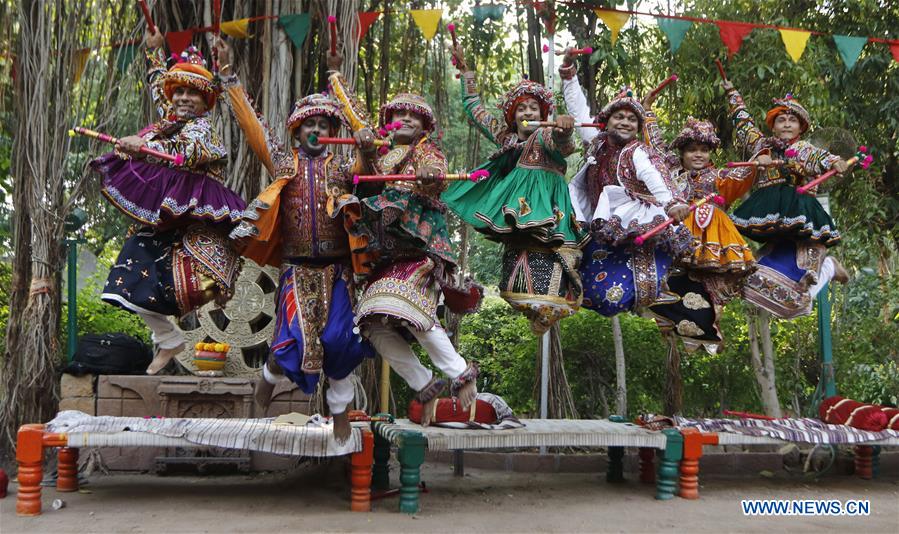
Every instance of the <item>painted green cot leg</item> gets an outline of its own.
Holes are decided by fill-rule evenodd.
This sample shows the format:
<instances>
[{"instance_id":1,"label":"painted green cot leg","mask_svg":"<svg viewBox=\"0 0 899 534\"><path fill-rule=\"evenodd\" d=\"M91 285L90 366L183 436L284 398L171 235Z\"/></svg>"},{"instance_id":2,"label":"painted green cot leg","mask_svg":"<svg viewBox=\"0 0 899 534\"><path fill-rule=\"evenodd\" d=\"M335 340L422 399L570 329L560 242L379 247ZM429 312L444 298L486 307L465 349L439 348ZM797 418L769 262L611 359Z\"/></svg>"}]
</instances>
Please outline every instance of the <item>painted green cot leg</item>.
<instances>
[{"instance_id":1,"label":"painted green cot leg","mask_svg":"<svg viewBox=\"0 0 899 534\"><path fill-rule=\"evenodd\" d=\"M380 491L384 491L389 489L389 464L391 445L388 439L382 436L376 431L374 437L374 463L372 479L372 489Z\"/></svg>"},{"instance_id":2,"label":"painted green cot leg","mask_svg":"<svg viewBox=\"0 0 899 534\"><path fill-rule=\"evenodd\" d=\"M424 460L424 454L427 440L420 432L402 432L398 441L398 451L397 456L401 467L400 478L400 512L411 514L417 513L419 509L419 498L420 468Z\"/></svg>"},{"instance_id":3,"label":"painted green cot leg","mask_svg":"<svg viewBox=\"0 0 899 534\"><path fill-rule=\"evenodd\" d=\"M661 500L668 500L674 498L677 488L677 483L679 475L679 464L683 455L683 436L677 429L666 429L662 431L666 436L667 440L666 447L662 454L656 479L656 499Z\"/></svg>"}]
</instances>

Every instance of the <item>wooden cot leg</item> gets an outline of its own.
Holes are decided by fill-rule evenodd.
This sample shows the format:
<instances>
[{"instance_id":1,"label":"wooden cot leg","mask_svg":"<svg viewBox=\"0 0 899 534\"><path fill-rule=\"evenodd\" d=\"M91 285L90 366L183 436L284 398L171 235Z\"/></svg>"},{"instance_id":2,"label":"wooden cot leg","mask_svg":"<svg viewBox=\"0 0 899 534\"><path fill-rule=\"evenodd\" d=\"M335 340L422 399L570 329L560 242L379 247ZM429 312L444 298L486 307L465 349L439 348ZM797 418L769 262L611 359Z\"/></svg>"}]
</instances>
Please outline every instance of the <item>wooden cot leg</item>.
<instances>
[{"instance_id":1,"label":"wooden cot leg","mask_svg":"<svg viewBox=\"0 0 899 534\"><path fill-rule=\"evenodd\" d=\"M16 458L18 465L18 472L17 476L19 484L17 495L16 510L17 515L24 516L36 516L41 514L41 482L43 478L42 466L43 460L43 425L23 425L19 430L17 436L17 443Z\"/></svg>"},{"instance_id":2,"label":"wooden cot leg","mask_svg":"<svg viewBox=\"0 0 899 534\"><path fill-rule=\"evenodd\" d=\"M397 455L401 466L400 480L401 484L399 506L401 512L409 514L417 513L419 509L419 496L420 468L424 460L425 447L427 442L425 436L416 432L403 432L398 441L398 451Z\"/></svg>"},{"instance_id":3,"label":"wooden cot leg","mask_svg":"<svg viewBox=\"0 0 899 534\"><path fill-rule=\"evenodd\" d=\"M369 430L364 430L362 436L363 447L361 451L352 454L351 459L351 510L357 512L367 512L371 511L371 494L372 472L374 441L373 433Z\"/></svg>"},{"instance_id":4,"label":"wooden cot leg","mask_svg":"<svg viewBox=\"0 0 899 534\"><path fill-rule=\"evenodd\" d=\"M609 483L619 483L624 481L623 470L623 465L624 447L612 446L608 448L608 463L606 481Z\"/></svg>"},{"instance_id":5,"label":"wooden cot leg","mask_svg":"<svg viewBox=\"0 0 899 534\"><path fill-rule=\"evenodd\" d=\"M391 446L389 440L381 436L377 431L377 427L375 427L374 442L374 449L373 453L374 463L372 477L372 489L380 491L385 491L389 489L389 462Z\"/></svg>"},{"instance_id":6,"label":"wooden cot leg","mask_svg":"<svg viewBox=\"0 0 899 534\"><path fill-rule=\"evenodd\" d=\"M673 498L677 489L677 485L679 464L683 456L683 444L684 440L682 435L678 430L669 428L662 431L666 436L666 447L661 457L658 470L658 475L656 481L656 499L661 500L668 500Z\"/></svg>"},{"instance_id":7,"label":"wooden cot leg","mask_svg":"<svg viewBox=\"0 0 899 534\"><path fill-rule=\"evenodd\" d=\"M649 447L642 447L639 449L640 469L640 480L642 483L651 484L655 483L656 477L654 461L656 454L656 449Z\"/></svg>"},{"instance_id":8,"label":"wooden cot leg","mask_svg":"<svg viewBox=\"0 0 899 534\"><path fill-rule=\"evenodd\" d=\"M855 472L857 476L863 479L868 480L872 479L873 475L872 470L872 466L873 446L859 445L855 447Z\"/></svg>"},{"instance_id":9,"label":"wooden cot leg","mask_svg":"<svg viewBox=\"0 0 899 534\"><path fill-rule=\"evenodd\" d=\"M717 445L718 441L717 433L703 433L694 428L685 428L680 430L684 437L683 456L680 467L680 487L678 495L686 499L699 499L699 461L702 455L702 445Z\"/></svg>"},{"instance_id":10,"label":"wooden cot leg","mask_svg":"<svg viewBox=\"0 0 899 534\"><path fill-rule=\"evenodd\" d=\"M75 492L79 490L78 479L78 467L77 467L79 452L78 448L64 447L60 447L57 454L58 460L58 465L57 469L58 473L56 488L58 492Z\"/></svg>"},{"instance_id":11,"label":"wooden cot leg","mask_svg":"<svg viewBox=\"0 0 899 534\"><path fill-rule=\"evenodd\" d=\"M872 478L879 478L880 464L880 455L882 447L880 445L876 445L872 447Z\"/></svg>"}]
</instances>

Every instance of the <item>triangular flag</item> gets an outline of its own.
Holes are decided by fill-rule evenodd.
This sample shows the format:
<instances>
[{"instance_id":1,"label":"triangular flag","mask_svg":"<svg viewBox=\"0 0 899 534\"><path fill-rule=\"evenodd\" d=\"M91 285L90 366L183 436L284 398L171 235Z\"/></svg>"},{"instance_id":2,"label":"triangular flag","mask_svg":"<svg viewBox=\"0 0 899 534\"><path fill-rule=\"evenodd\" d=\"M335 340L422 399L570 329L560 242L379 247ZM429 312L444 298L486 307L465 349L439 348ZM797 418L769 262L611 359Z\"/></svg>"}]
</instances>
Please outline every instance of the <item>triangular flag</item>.
<instances>
[{"instance_id":1,"label":"triangular flag","mask_svg":"<svg viewBox=\"0 0 899 534\"><path fill-rule=\"evenodd\" d=\"M783 41L788 54L793 59L794 63L798 63L806 47L811 32L801 30L779 29Z\"/></svg>"},{"instance_id":2,"label":"triangular flag","mask_svg":"<svg viewBox=\"0 0 899 534\"><path fill-rule=\"evenodd\" d=\"M234 38L246 39L250 36L248 32L249 18L235 20L222 22L220 26L221 31L227 35Z\"/></svg>"},{"instance_id":3,"label":"triangular flag","mask_svg":"<svg viewBox=\"0 0 899 534\"><path fill-rule=\"evenodd\" d=\"M853 69L862 50L869 38L863 37L837 35L833 35L833 38L844 64L848 70Z\"/></svg>"},{"instance_id":4,"label":"triangular flag","mask_svg":"<svg viewBox=\"0 0 899 534\"><path fill-rule=\"evenodd\" d=\"M120 73L124 73L133 61L135 57L137 48L137 44L128 44L120 47L116 56L116 62L117 68Z\"/></svg>"},{"instance_id":5,"label":"triangular flag","mask_svg":"<svg viewBox=\"0 0 899 534\"><path fill-rule=\"evenodd\" d=\"M86 63L89 57L91 50L89 49L81 49L83 50L78 50L73 53L73 68L72 77L74 83L77 84L82 76L86 66Z\"/></svg>"},{"instance_id":6,"label":"triangular flag","mask_svg":"<svg viewBox=\"0 0 899 534\"><path fill-rule=\"evenodd\" d=\"M718 25L720 38L728 49L728 56L731 57L739 51L742 42L745 38L754 28L752 24L736 22L719 21L715 23Z\"/></svg>"},{"instance_id":7,"label":"triangular flag","mask_svg":"<svg viewBox=\"0 0 899 534\"><path fill-rule=\"evenodd\" d=\"M614 46L621 28L626 24L629 19L630 14L601 9L594 9L596 16L602 20L611 31L611 44Z\"/></svg>"},{"instance_id":8,"label":"triangular flag","mask_svg":"<svg viewBox=\"0 0 899 534\"><path fill-rule=\"evenodd\" d=\"M899 43L894 43L889 45L893 57L895 61L899 62Z\"/></svg>"},{"instance_id":9,"label":"triangular flag","mask_svg":"<svg viewBox=\"0 0 899 534\"><path fill-rule=\"evenodd\" d=\"M691 28L693 23L689 20L666 18L658 17L656 20L659 27L667 37L672 54L677 52L684 38L687 31Z\"/></svg>"},{"instance_id":10,"label":"triangular flag","mask_svg":"<svg viewBox=\"0 0 899 534\"><path fill-rule=\"evenodd\" d=\"M380 17L381 13L380 11L375 11L371 12L361 12L357 13L359 25L358 41L364 38L370 26Z\"/></svg>"},{"instance_id":11,"label":"triangular flag","mask_svg":"<svg viewBox=\"0 0 899 534\"><path fill-rule=\"evenodd\" d=\"M505 10L505 6L500 4L490 4L486 5L477 5L472 7L472 14L474 19L477 24L482 24L484 21L489 19L497 21L501 21Z\"/></svg>"},{"instance_id":12,"label":"triangular flag","mask_svg":"<svg viewBox=\"0 0 899 534\"><path fill-rule=\"evenodd\" d=\"M278 25L280 25L291 40L296 48L302 48L310 28L310 15L306 13L279 16L278 20Z\"/></svg>"},{"instance_id":13,"label":"triangular flag","mask_svg":"<svg viewBox=\"0 0 899 534\"><path fill-rule=\"evenodd\" d=\"M177 32L167 32L165 36L170 52L176 55L180 55L191 43L193 36L193 30L191 29Z\"/></svg>"},{"instance_id":14,"label":"triangular flag","mask_svg":"<svg viewBox=\"0 0 899 534\"><path fill-rule=\"evenodd\" d=\"M443 9L429 9L427 10L410 10L410 14L424 36L426 40L430 41L436 34L442 14Z\"/></svg>"}]
</instances>

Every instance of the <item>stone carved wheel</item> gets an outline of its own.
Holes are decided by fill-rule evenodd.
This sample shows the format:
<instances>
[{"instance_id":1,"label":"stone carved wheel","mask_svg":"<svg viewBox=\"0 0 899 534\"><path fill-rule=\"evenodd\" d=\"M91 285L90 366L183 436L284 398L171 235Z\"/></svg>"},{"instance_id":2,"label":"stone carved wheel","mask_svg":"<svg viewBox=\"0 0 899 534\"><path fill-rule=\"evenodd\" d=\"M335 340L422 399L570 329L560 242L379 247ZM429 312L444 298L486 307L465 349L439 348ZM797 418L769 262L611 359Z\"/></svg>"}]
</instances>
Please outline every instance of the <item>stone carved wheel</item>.
<instances>
[{"instance_id":1,"label":"stone carved wheel","mask_svg":"<svg viewBox=\"0 0 899 534\"><path fill-rule=\"evenodd\" d=\"M268 352L275 325L276 295L278 279L278 270L272 267L263 268L251 260L245 258L243 268L236 282L234 296L223 309L213 302L209 302L180 322L185 333L186 349L177 356L178 363L192 374L199 374L193 362L194 346L199 342L218 342L231 344L223 375L234 377L251 377L259 374ZM184 324L196 325L192 330Z\"/></svg>"}]
</instances>

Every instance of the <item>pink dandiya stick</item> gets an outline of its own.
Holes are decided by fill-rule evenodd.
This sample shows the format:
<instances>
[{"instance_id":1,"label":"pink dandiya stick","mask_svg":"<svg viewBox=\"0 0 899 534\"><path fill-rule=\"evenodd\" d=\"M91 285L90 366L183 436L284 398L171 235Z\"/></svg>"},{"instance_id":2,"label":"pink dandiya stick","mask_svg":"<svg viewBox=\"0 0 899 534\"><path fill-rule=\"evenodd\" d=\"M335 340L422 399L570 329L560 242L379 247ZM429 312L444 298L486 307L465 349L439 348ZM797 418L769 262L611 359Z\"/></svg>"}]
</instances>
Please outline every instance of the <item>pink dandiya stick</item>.
<instances>
[{"instance_id":1,"label":"pink dandiya stick","mask_svg":"<svg viewBox=\"0 0 899 534\"><path fill-rule=\"evenodd\" d=\"M413 174L390 174L388 175L354 175L353 182L355 184L366 182L381 182L404 181L414 181L418 180L417 176ZM480 178L485 178L489 176L489 171L483 170L477 170L470 173L450 173L438 176L438 180L455 181L459 181L470 180L476 183Z\"/></svg>"},{"instance_id":2,"label":"pink dandiya stick","mask_svg":"<svg viewBox=\"0 0 899 534\"><path fill-rule=\"evenodd\" d=\"M727 168L747 167L767 167L784 165L787 162L783 160L773 160L769 163L762 163L757 161L735 162L727 162L726 165Z\"/></svg>"},{"instance_id":3,"label":"pink dandiya stick","mask_svg":"<svg viewBox=\"0 0 899 534\"><path fill-rule=\"evenodd\" d=\"M530 126L547 127L556 127L557 123L553 121L531 121L523 120L521 122L522 126L526 127ZM590 128L604 128L606 124L600 123L575 123L573 127Z\"/></svg>"},{"instance_id":4,"label":"pink dandiya stick","mask_svg":"<svg viewBox=\"0 0 899 534\"><path fill-rule=\"evenodd\" d=\"M337 38L336 17L332 15L328 15L328 19L330 34L330 51L331 55L336 55L336 44Z\"/></svg>"},{"instance_id":5,"label":"pink dandiya stick","mask_svg":"<svg viewBox=\"0 0 899 534\"><path fill-rule=\"evenodd\" d=\"M856 155L846 160L847 166L851 167L856 164L860 164L862 168L867 169L873 161L873 157L867 153L867 147L863 145L859 147ZM810 194L810 191L818 185L831 178L838 173L837 169L832 168L806 184L797 188L798 194Z\"/></svg>"},{"instance_id":6,"label":"pink dandiya stick","mask_svg":"<svg viewBox=\"0 0 899 534\"><path fill-rule=\"evenodd\" d=\"M654 90L650 92L648 98L653 98L659 94L660 92L664 90L666 86L678 80L677 74L673 74L667 78L657 86Z\"/></svg>"},{"instance_id":7,"label":"pink dandiya stick","mask_svg":"<svg viewBox=\"0 0 899 534\"><path fill-rule=\"evenodd\" d=\"M221 0L213 0L213 24L214 32L217 41L220 36L221 12ZM213 45L212 50L213 73L217 73L219 69L217 48Z\"/></svg>"},{"instance_id":8,"label":"pink dandiya stick","mask_svg":"<svg viewBox=\"0 0 899 534\"><path fill-rule=\"evenodd\" d=\"M455 31L456 27L454 23L450 23L446 26L451 36L452 41L453 45L454 48L458 46L457 36Z\"/></svg>"},{"instance_id":9,"label":"pink dandiya stick","mask_svg":"<svg viewBox=\"0 0 899 534\"><path fill-rule=\"evenodd\" d=\"M568 54L573 55L588 55L593 53L593 48L588 46L583 48L569 48L563 51L556 51L555 55L559 56Z\"/></svg>"},{"instance_id":10,"label":"pink dandiya stick","mask_svg":"<svg viewBox=\"0 0 899 534\"><path fill-rule=\"evenodd\" d=\"M355 145L356 143L355 138L324 137L310 136L310 142L313 144L323 144L346 145ZM381 139L375 139L372 143L376 146L390 146L390 141Z\"/></svg>"},{"instance_id":11,"label":"pink dandiya stick","mask_svg":"<svg viewBox=\"0 0 899 534\"><path fill-rule=\"evenodd\" d=\"M184 161L184 156L180 154L173 155L143 146L141 146L139 152L172 162L177 166L183 165ZM71 131L77 134L93 138L111 144L116 144L119 140L118 138L96 131L81 127L74 127Z\"/></svg>"},{"instance_id":12,"label":"pink dandiya stick","mask_svg":"<svg viewBox=\"0 0 899 534\"><path fill-rule=\"evenodd\" d=\"M634 242L639 246L649 239L656 235L675 222L674 218L669 217L666 221L637 237ZM694 212L699 207L708 202L713 200L719 204L723 204L724 200L720 195L713 193L700 199L690 206L690 213Z\"/></svg>"},{"instance_id":13,"label":"pink dandiya stick","mask_svg":"<svg viewBox=\"0 0 899 534\"><path fill-rule=\"evenodd\" d=\"M154 23L151 14L150 10L145 0L138 0L138 3L145 19L148 28L153 35L157 32L157 28Z\"/></svg>"}]
</instances>

